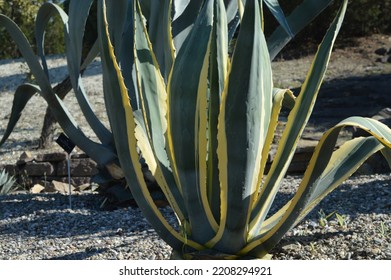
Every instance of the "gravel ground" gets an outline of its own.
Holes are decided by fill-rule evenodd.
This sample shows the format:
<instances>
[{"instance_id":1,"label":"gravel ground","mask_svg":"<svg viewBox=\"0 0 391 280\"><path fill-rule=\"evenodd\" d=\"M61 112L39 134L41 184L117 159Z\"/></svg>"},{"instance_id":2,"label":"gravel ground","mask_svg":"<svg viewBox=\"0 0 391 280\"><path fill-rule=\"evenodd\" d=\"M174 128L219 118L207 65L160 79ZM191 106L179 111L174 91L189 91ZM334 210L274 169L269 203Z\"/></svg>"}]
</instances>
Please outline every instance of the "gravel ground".
<instances>
[{"instance_id":1,"label":"gravel ground","mask_svg":"<svg viewBox=\"0 0 391 280\"><path fill-rule=\"evenodd\" d=\"M73 208L69 209L67 196L59 194L20 194L0 196L0 259L108 259L168 259L171 252L170 247L165 244L142 216L138 208L125 208L113 211L103 211L98 208L102 197L93 193L84 193L73 196ZM330 259L334 260L345 259L391 259L391 175L378 175L353 177L331 194L297 226L291 230L272 252L274 259ZM276 200L280 205L290 198L301 179L297 177L287 177ZM160 208L163 213L172 224L175 219L169 208ZM339 221L334 214L326 220L321 218L334 212L342 217Z\"/></svg>"},{"instance_id":2,"label":"gravel ground","mask_svg":"<svg viewBox=\"0 0 391 280\"><path fill-rule=\"evenodd\" d=\"M161 240L143 217L138 208L126 208L113 211L103 211L99 209L101 198L97 193L88 193L74 194L73 201L74 209L68 209L68 197L60 194L39 194L17 193L0 197L0 259L168 259L170 254L170 248ZM368 176L354 176L331 194L295 228L289 232L272 253L274 259L391 259L391 173ZM45 151L34 149L39 137L46 105L42 97L34 96L9 140L0 150L0 164L14 163L22 152L28 150L33 154L60 150L55 146ZM369 56L374 50L365 51L369 44L363 44L349 55L349 50L337 50L331 63L328 80L348 74L357 76L390 72L390 64L375 63L373 57ZM14 91L19 84L28 81L26 65L20 60L0 61L0 135L3 134L8 120ZM293 61L281 61L273 64L276 84L282 86L296 86L302 82L309 65L309 57ZM99 60L95 62L86 73L85 84L91 102L100 119L107 124L107 119L101 94L101 82ZM62 80L66 74L63 56L54 56L49 61L53 85ZM92 131L86 125L72 94L66 97L65 102L74 117L87 135L94 138ZM297 177L287 177L276 200L281 204L290 197L301 180ZM380 41L387 45L391 42L389 37L381 39L376 37L366 42L378 44ZM162 212L167 216L170 221L175 221L174 217L169 208L162 208Z\"/></svg>"}]
</instances>

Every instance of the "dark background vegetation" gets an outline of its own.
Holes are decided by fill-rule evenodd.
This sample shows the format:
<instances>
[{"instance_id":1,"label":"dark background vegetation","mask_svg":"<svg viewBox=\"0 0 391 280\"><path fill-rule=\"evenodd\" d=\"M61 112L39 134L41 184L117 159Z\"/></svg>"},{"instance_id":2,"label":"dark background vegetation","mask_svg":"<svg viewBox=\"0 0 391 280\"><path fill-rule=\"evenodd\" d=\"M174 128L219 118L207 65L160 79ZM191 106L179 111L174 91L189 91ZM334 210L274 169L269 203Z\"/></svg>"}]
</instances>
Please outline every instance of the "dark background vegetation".
<instances>
[{"instance_id":1,"label":"dark background vegetation","mask_svg":"<svg viewBox=\"0 0 391 280\"><path fill-rule=\"evenodd\" d=\"M349 5L344 24L339 37L339 42L347 42L354 37L363 36L367 36L376 33L391 34L391 0L351 0ZM33 26L38 7L47 0L0 0L0 12L12 18L20 27L32 43L34 43L34 30ZM288 50L301 48L304 56L307 48L302 45L318 44L322 38L330 23L336 13L341 2L337 0L327 9L311 24L304 30L288 45ZM59 18L52 22L47 30L46 39L46 53L51 54L64 53L63 32L63 28ZM5 31L0 29L0 59L9 58L15 58L21 56ZM287 16L293 8L303 1L301 0L279 0ZM276 23L270 14L266 14L265 19L268 24L266 26L266 34L270 33ZM55 3L62 3L62 0L54 0Z\"/></svg>"},{"instance_id":2,"label":"dark background vegetation","mask_svg":"<svg viewBox=\"0 0 391 280\"><path fill-rule=\"evenodd\" d=\"M336 46L339 47L348 46L354 44L354 39L358 37L369 36L375 34L391 34L391 0L350 0L342 27L337 39ZM288 55L297 56L306 55L312 52L316 51L316 46L320 43L330 24L336 15L342 2L341 0L336 0L325 10L310 24L295 37L287 46L283 52ZM279 2L287 16L298 5L303 1L301 0L280 0ZM277 24L271 15L265 12L265 21L269 26L264 25L266 29L265 33L270 34Z\"/></svg>"},{"instance_id":3,"label":"dark background vegetation","mask_svg":"<svg viewBox=\"0 0 391 280\"><path fill-rule=\"evenodd\" d=\"M34 39L34 24L36 15L39 8L43 3L48 2L47 0L0 0L0 13L5 14L17 23L26 36L33 45L35 44ZM45 38L46 43L45 48L46 53L51 54L64 53L63 26L59 17L52 21L48 26ZM11 41L10 37L5 30L0 28L0 59L16 58L21 56L15 44ZM52 1L53 2L58 4L62 2L62 0Z\"/></svg>"}]
</instances>

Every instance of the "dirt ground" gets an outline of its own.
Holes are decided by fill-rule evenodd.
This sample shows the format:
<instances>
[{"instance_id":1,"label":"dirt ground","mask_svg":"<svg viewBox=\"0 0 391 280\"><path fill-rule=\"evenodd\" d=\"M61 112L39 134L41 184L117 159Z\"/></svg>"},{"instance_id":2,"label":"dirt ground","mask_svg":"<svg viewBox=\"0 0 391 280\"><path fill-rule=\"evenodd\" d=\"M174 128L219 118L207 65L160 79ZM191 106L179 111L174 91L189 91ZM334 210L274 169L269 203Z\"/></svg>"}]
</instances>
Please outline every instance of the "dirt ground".
<instances>
[{"instance_id":1,"label":"dirt ground","mask_svg":"<svg viewBox=\"0 0 391 280\"><path fill-rule=\"evenodd\" d=\"M354 115L371 117L384 108L391 107L391 35L377 35L351 40L337 40L326 75L325 80L321 88L318 99L308 126L305 131L304 141L310 141L310 146L329 128L345 118ZM14 133L12 133L10 139L0 150L0 160L4 163L14 163L23 150L34 150L41 130L45 108L45 101L37 95L28 104ZM290 88L298 93L313 59L313 54L307 55L292 59L304 53L315 53L317 46L303 45L302 49L284 51L272 64L275 87ZM0 135L3 134L9 117L14 91L17 85L27 81L27 68L22 60L17 61L0 61ZM92 105L98 116L106 125L108 122L103 101L99 61L94 63L86 73L84 83ZM57 56L49 60L50 73L54 85L67 76L64 57ZM92 132L86 125L73 94L69 94L65 100L69 110L89 137L94 137ZM386 51L383 55L378 54L382 48ZM41 154L46 151L33 151Z\"/></svg>"},{"instance_id":2,"label":"dirt ground","mask_svg":"<svg viewBox=\"0 0 391 280\"><path fill-rule=\"evenodd\" d=\"M348 41L338 41L331 57L325 80L320 90L319 96L310 121L310 126L321 132L345 118L352 116L360 116L371 117L383 109L391 106L391 35L382 35L378 34L363 38L352 39ZM310 55L294 59L284 59L297 55L289 51L283 52L273 64L274 83L276 87L291 88L298 94L314 55Z\"/></svg>"}]
</instances>

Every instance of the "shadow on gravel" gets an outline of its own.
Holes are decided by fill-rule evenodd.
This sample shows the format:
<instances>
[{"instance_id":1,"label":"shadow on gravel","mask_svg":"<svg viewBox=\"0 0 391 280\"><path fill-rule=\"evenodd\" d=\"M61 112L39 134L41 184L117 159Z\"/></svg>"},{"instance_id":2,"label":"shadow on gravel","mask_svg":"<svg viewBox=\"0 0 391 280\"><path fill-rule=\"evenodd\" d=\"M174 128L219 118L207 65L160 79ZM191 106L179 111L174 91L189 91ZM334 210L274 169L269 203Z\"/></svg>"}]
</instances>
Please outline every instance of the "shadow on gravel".
<instances>
[{"instance_id":1,"label":"shadow on gravel","mask_svg":"<svg viewBox=\"0 0 391 280\"><path fill-rule=\"evenodd\" d=\"M23 83L29 82L28 76L29 74L29 70L27 64L23 64L23 68L19 70L24 72L20 73L11 73L5 76L0 76L0 93L5 89L11 88L14 89L18 86ZM49 72L50 80L52 84L56 84L62 82L68 74L68 70L66 65L62 65L55 67L49 67ZM99 62L93 62L87 69L84 73L82 77L88 77L98 75L100 75L102 72ZM7 60L5 61L0 61L0 66L4 67L8 64L10 64L14 62Z\"/></svg>"},{"instance_id":2,"label":"shadow on gravel","mask_svg":"<svg viewBox=\"0 0 391 280\"><path fill-rule=\"evenodd\" d=\"M83 251L70 254L63 255L56 257L54 257L47 260L86 260L91 258L92 256L104 253L110 250L106 248L101 248L103 249L94 249Z\"/></svg>"},{"instance_id":3,"label":"shadow on gravel","mask_svg":"<svg viewBox=\"0 0 391 280\"><path fill-rule=\"evenodd\" d=\"M351 185L343 184L337 188L327 196L309 213L305 219L313 219L317 220L319 216L318 212L322 209L327 214L334 212L334 211L341 215L349 215L352 220L360 214L389 214L391 211L391 183L386 181L378 180L374 180L370 182L363 181L360 185ZM281 207L291 199L294 194L278 193L271 209L275 211Z\"/></svg>"},{"instance_id":4,"label":"shadow on gravel","mask_svg":"<svg viewBox=\"0 0 391 280\"><path fill-rule=\"evenodd\" d=\"M125 208L113 211L104 211L100 210L99 205L102 201L100 196L92 194L73 196L73 206L71 211L68 206L69 201L67 196L59 194L44 194L34 195L21 194L15 195L0 196L0 235L5 234L13 234L18 233L19 236L43 236L47 238L62 238L77 237L77 241L91 238L91 233L100 238L114 236L118 235L118 229L121 229L121 234L131 235L140 231L151 230L149 223L143 217L138 209Z\"/></svg>"},{"instance_id":5,"label":"shadow on gravel","mask_svg":"<svg viewBox=\"0 0 391 280\"><path fill-rule=\"evenodd\" d=\"M320 90L319 95L312 114L309 123L321 127L321 129L328 129L344 119L353 116L371 117L386 107L391 107L391 73L389 74L372 75L359 77L352 77L341 79L336 79L329 81L323 83ZM300 89L294 89L294 93L298 93Z\"/></svg>"}]
</instances>

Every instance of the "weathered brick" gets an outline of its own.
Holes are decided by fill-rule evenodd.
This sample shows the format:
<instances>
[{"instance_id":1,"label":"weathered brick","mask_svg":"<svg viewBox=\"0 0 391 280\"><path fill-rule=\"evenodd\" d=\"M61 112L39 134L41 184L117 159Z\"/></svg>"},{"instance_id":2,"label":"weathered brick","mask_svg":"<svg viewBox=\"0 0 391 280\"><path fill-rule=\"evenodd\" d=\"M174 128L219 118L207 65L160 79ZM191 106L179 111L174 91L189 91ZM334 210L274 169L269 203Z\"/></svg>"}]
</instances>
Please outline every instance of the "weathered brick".
<instances>
[{"instance_id":1,"label":"weathered brick","mask_svg":"<svg viewBox=\"0 0 391 280\"><path fill-rule=\"evenodd\" d=\"M96 174L98 172L97 168L97 164L93 161L90 159L87 158L83 159L72 159L71 162L71 176L78 177L89 177ZM68 172L67 161L63 161L58 164L57 169L57 176L67 176Z\"/></svg>"},{"instance_id":2,"label":"weathered brick","mask_svg":"<svg viewBox=\"0 0 391 280\"><path fill-rule=\"evenodd\" d=\"M52 165L48 162L27 162L25 166L21 169L21 173L26 173L26 175L31 176L52 176L54 173L54 169Z\"/></svg>"}]
</instances>

